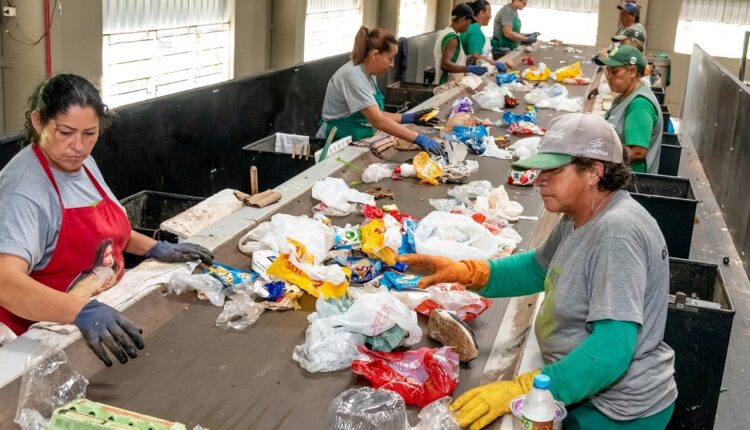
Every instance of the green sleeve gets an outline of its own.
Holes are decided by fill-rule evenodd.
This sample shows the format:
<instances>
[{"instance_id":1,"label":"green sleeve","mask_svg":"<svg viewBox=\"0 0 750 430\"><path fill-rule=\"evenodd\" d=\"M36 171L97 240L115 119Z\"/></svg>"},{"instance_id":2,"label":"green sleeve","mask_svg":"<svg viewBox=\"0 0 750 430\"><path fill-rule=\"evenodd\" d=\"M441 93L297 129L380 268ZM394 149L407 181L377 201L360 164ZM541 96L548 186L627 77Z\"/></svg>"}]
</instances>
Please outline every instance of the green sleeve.
<instances>
[{"instance_id":1,"label":"green sleeve","mask_svg":"<svg viewBox=\"0 0 750 430\"><path fill-rule=\"evenodd\" d=\"M623 375L629 366L634 354L638 329L638 324L629 321L601 320L593 323L592 333L579 345L567 355L557 362L543 367L540 372L551 378L552 382L550 389L555 399L561 401L567 405L576 403L606 388Z\"/></svg>"},{"instance_id":2,"label":"green sleeve","mask_svg":"<svg viewBox=\"0 0 750 430\"><path fill-rule=\"evenodd\" d=\"M651 137L653 129L657 121L657 113L652 103L645 97L639 96L632 100L625 110L624 123L624 140L623 144L631 146L640 146L648 149L650 146ZM646 159L633 161L631 165L632 170L638 172L646 172L647 168Z\"/></svg>"},{"instance_id":3,"label":"green sleeve","mask_svg":"<svg viewBox=\"0 0 750 430\"><path fill-rule=\"evenodd\" d=\"M489 281L479 293L482 296L491 298L520 296L538 293L544 291L544 282L546 275L546 271L538 262L536 256L536 250L514 254L510 256L489 261L490 271Z\"/></svg>"},{"instance_id":4,"label":"green sleeve","mask_svg":"<svg viewBox=\"0 0 750 430\"><path fill-rule=\"evenodd\" d=\"M460 34L463 49L467 55L476 54L481 54L485 44L485 37L480 28L476 23L473 23L467 31L467 32Z\"/></svg>"}]
</instances>

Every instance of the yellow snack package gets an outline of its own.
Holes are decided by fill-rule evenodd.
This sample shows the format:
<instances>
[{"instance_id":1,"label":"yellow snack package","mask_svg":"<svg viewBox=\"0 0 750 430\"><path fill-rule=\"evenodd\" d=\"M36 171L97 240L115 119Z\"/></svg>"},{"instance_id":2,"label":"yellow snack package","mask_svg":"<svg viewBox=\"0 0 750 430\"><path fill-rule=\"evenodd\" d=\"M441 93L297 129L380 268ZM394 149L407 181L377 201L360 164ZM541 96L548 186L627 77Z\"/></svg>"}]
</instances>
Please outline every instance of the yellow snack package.
<instances>
[{"instance_id":1,"label":"yellow snack package","mask_svg":"<svg viewBox=\"0 0 750 430\"><path fill-rule=\"evenodd\" d=\"M431 159L427 152L422 151L415 156L413 160L413 165L417 175L423 182L438 185L438 179L442 173L442 167L438 163Z\"/></svg>"},{"instance_id":2,"label":"yellow snack package","mask_svg":"<svg viewBox=\"0 0 750 430\"><path fill-rule=\"evenodd\" d=\"M549 68L543 63L539 63L538 66L533 66L526 69L522 72L521 77L524 79L532 81L543 81L549 78L551 72Z\"/></svg>"},{"instance_id":3,"label":"yellow snack package","mask_svg":"<svg viewBox=\"0 0 750 430\"><path fill-rule=\"evenodd\" d=\"M561 82L566 79L574 79L580 77L582 73L580 62L575 63L558 69L553 72L553 77L556 81Z\"/></svg>"},{"instance_id":4,"label":"yellow snack package","mask_svg":"<svg viewBox=\"0 0 750 430\"><path fill-rule=\"evenodd\" d=\"M373 219L361 227L362 245L362 251L372 258L378 259L391 266L395 264L395 260L398 254L396 249L393 249L385 245L385 239L386 227L383 219Z\"/></svg>"},{"instance_id":5,"label":"yellow snack package","mask_svg":"<svg viewBox=\"0 0 750 430\"><path fill-rule=\"evenodd\" d=\"M312 256L308 254L304 245L291 239L287 239L295 248L295 254L282 253L274 261L267 270L268 274L298 286L302 289L315 297L322 295L324 299L332 297L339 298L347 292L351 276L351 270L337 265L328 266L314 265Z\"/></svg>"}]
</instances>

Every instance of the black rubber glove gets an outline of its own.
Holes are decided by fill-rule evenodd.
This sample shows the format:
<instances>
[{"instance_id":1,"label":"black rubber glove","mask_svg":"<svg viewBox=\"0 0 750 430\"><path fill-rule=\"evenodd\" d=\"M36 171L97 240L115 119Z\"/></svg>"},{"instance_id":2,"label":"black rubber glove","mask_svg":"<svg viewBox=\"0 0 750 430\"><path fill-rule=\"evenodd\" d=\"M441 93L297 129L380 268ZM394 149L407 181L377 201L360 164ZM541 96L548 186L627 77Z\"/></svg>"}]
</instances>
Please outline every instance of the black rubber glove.
<instances>
[{"instance_id":1,"label":"black rubber glove","mask_svg":"<svg viewBox=\"0 0 750 430\"><path fill-rule=\"evenodd\" d=\"M157 241L148 251L143 257L152 258L160 261L169 262L183 262L194 261L199 259L209 265L213 265L213 255L209 250L202 246L189 243L181 243L177 244L164 241Z\"/></svg>"},{"instance_id":2,"label":"black rubber glove","mask_svg":"<svg viewBox=\"0 0 750 430\"><path fill-rule=\"evenodd\" d=\"M137 349L144 349L144 343L141 335L142 330L119 312L113 308L96 300L92 300L85 305L75 319L74 323L79 329L87 344L104 363L108 367L112 366L112 362L105 350L104 344L116 357L123 364L128 361L128 357L137 358Z\"/></svg>"}]
</instances>

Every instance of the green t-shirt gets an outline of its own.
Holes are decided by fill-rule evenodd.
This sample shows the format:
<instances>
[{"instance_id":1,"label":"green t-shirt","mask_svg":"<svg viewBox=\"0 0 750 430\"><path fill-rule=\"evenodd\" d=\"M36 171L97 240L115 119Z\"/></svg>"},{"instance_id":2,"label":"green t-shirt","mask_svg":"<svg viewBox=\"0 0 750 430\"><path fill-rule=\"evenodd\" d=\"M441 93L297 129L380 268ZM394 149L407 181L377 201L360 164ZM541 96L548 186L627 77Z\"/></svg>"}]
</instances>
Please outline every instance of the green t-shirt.
<instances>
[{"instance_id":1,"label":"green t-shirt","mask_svg":"<svg viewBox=\"0 0 750 430\"><path fill-rule=\"evenodd\" d=\"M640 146L649 149L653 128L657 121L657 113L652 103L646 97L638 96L626 108L624 120L624 145L633 146ZM640 159L632 162L630 166L632 171L637 172L647 172L647 166L646 159Z\"/></svg>"},{"instance_id":2,"label":"green t-shirt","mask_svg":"<svg viewBox=\"0 0 750 430\"><path fill-rule=\"evenodd\" d=\"M444 51L448 43L455 38L459 40L454 51L454 53L451 59L451 63L456 63L459 57L462 48L459 35L454 32L452 32L445 35L441 41L441 51ZM439 83L441 85L447 83L448 79L448 72L443 71Z\"/></svg>"},{"instance_id":3,"label":"green t-shirt","mask_svg":"<svg viewBox=\"0 0 750 430\"><path fill-rule=\"evenodd\" d=\"M475 54L482 54L486 42L486 38L480 27L479 23L473 22L469 27L467 31L459 35L464 52L468 55Z\"/></svg>"}]
</instances>

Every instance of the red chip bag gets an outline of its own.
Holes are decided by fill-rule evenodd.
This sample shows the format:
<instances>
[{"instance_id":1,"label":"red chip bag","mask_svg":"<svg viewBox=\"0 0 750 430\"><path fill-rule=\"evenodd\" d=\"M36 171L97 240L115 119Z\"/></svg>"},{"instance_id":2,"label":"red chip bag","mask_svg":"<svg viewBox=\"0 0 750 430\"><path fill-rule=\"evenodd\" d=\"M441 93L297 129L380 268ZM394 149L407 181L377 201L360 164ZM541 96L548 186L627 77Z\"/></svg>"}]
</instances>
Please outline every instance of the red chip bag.
<instances>
[{"instance_id":1,"label":"red chip bag","mask_svg":"<svg viewBox=\"0 0 750 430\"><path fill-rule=\"evenodd\" d=\"M421 408L436 400L450 395L457 387L459 374L458 367L459 361L457 353L447 346L436 349L425 347L398 353L389 353L373 351L363 346L358 346L358 350L362 355L352 362L352 371L356 374L367 378L374 388L388 389L401 395L407 405L415 405Z\"/></svg>"}]
</instances>

